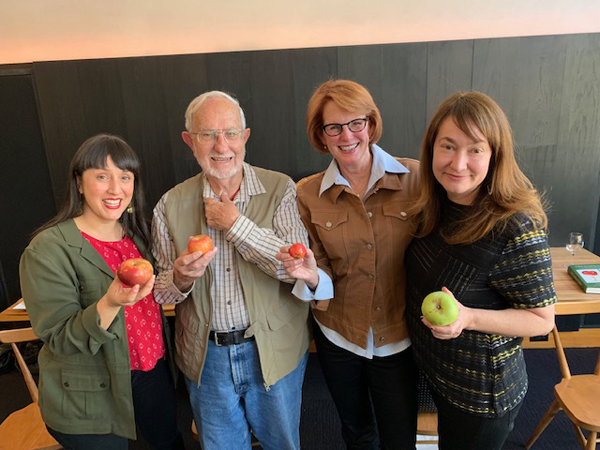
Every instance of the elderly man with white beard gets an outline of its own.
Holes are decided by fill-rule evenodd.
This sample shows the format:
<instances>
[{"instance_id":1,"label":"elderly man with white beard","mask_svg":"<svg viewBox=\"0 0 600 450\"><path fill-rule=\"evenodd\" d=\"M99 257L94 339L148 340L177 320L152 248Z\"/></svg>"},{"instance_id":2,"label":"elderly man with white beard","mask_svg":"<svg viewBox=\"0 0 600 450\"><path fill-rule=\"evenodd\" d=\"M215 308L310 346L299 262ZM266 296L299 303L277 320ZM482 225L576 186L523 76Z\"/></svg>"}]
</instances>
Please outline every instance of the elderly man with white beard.
<instances>
[{"instance_id":1,"label":"elderly man with white beard","mask_svg":"<svg viewBox=\"0 0 600 450\"><path fill-rule=\"evenodd\" d=\"M300 449L299 428L302 385L307 360L309 337L307 321L309 305L291 295L292 280L275 257L280 248L299 242L308 245L308 236L298 214L295 183L286 175L252 166L244 162L246 144L250 135L242 108L232 96L218 90L201 94L191 102L185 114L186 128L182 135L202 169L201 173L172 188L161 199L155 208L152 228L158 274L154 295L158 303L176 303L176 362L184 375L203 450L250 448L251 430L265 449ZM211 237L215 245L211 251L190 253L187 249L189 237L203 233Z\"/></svg>"}]
</instances>

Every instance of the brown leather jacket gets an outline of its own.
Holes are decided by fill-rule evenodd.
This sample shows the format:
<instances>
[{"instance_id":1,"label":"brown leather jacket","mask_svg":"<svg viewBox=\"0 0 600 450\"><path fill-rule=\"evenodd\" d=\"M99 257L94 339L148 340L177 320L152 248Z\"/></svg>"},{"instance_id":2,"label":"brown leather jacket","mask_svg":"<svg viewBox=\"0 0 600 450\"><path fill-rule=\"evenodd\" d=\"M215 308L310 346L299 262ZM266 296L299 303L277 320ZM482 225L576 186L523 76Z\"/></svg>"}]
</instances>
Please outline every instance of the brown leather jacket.
<instances>
[{"instance_id":1,"label":"brown leather jacket","mask_svg":"<svg viewBox=\"0 0 600 450\"><path fill-rule=\"evenodd\" d=\"M334 284L334 297L324 311L321 306L312 310L319 323L341 334L349 341L366 349L369 327L373 328L375 346L380 347L409 337L404 314L406 307L404 253L412 238L414 226L407 214L408 207L418 194L419 184L419 161L407 158L395 158L411 171L403 174L386 173L362 202L349 188L335 184L318 196L325 171L301 180L298 184L298 197L299 209L310 238L311 246L320 268L329 274Z\"/></svg>"}]
</instances>

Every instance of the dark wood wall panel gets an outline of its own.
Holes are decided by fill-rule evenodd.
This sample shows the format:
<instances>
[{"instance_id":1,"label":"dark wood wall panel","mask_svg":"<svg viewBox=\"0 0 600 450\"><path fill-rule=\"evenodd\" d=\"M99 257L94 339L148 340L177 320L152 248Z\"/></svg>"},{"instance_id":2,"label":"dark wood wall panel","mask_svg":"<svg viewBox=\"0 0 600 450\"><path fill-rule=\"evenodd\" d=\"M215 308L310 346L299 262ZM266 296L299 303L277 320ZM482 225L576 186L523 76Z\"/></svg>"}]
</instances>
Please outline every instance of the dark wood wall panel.
<instances>
[{"instance_id":1,"label":"dark wood wall panel","mask_svg":"<svg viewBox=\"0 0 600 450\"><path fill-rule=\"evenodd\" d=\"M472 89L473 55L474 41L469 39L464 41L436 42L428 43L427 74L427 114L426 121L428 122L442 101L456 91L468 91Z\"/></svg>"},{"instance_id":2,"label":"dark wood wall panel","mask_svg":"<svg viewBox=\"0 0 600 450\"><path fill-rule=\"evenodd\" d=\"M38 97L38 102L44 135L45 146L56 205L62 204L66 187L65 182L70 160L78 147L84 140L93 135L105 131L123 136L127 136L127 120L122 95L122 82L118 67L118 60L94 60L57 62L34 64L34 74Z\"/></svg>"},{"instance_id":3,"label":"dark wood wall panel","mask_svg":"<svg viewBox=\"0 0 600 450\"><path fill-rule=\"evenodd\" d=\"M158 58L128 58L119 61L118 66L121 83L121 92L114 91L113 95L122 99L125 124L125 137L133 148L137 150L145 170L144 179L146 187L146 194L149 199L157 199L172 185L175 174L171 152L171 143L164 85L161 81L161 67Z\"/></svg>"},{"instance_id":4,"label":"dark wood wall panel","mask_svg":"<svg viewBox=\"0 0 600 450\"><path fill-rule=\"evenodd\" d=\"M559 107L561 112L558 133L558 143L557 162L552 169L556 177L552 197L555 203L552 216L553 230L561 233L559 239L566 240L568 231L580 231L584 233L584 237L591 245L598 226L597 222L600 191L600 35L586 36L572 36L567 43L562 103ZM600 242L595 242L596 249L600 251Z\"/></svg>"},{"instance_id":5,"label":"dark wood wall panel","mask_svg":"<svg viewBox=\"0 0 600 450\"><path fill-rule=\"evenodd\" d=\"M338 50L338 77L352 79L366 86L370 91L383 116L383 134L380 143L385 150L396 156L418 157L418 150L425 130L427 85L426 75L427 57L427 43L410 44L351 47L343 47Z\"/></svg>"},{"instance_id":6,"label":"dark wood wall panel","mask_svg":"<svg viewBox=\"0 0 600 450\"><path fill-rule=\"evenodd\" d=\"M174 179L178 182L182 181L199 172L198 165L190 150L182 140L181 133L185 128L184 114L188 104L199 93L208 89L207 70L207 61L210 55L184 55L176 56L160 57L161 81L166 112L166 122L168 129L168 147L163 150L168 155L163 162L164 166L162 170L167 171L174 170Z\"/></svg>"},{"instance_id":7,"label":"dark wood wall panel","mask_svg":"<svg viewBox=\"0 0 600 450\"><path fill-rule=\"evenodd\" d=\"M141 155L146 173L149 200L152 204L171 186L198 172L197 163L181 139L184 109L192 98L205 90L220 89L236 94L245 111L252 134L247 147L247 159L250 163L285 172L297 179L325 168L330 160L311 149L305 135L306 104L316 86L329 78L350 78L368 86L382 112L385 130L380 145L394 155L417 157L428 119L442 100L456 90L480 89L497 100L511 120L523 169L540 189L547 192L552 206L550 228L552 245L562 245L568 231L582 231L591 245L596 234L600 196L599 176L600 166L600 83L600 34L493 39L291 50L282 50L45 63L34 64L34 71L55 198L62 197L65 169L72 154L84 139L97 132L106 131L123 135Z\"/></svg>"},{"instance_id":8,"label":"dark wood wall panel","mask_svg":"<svg viewBox=\"0 0 600 450\"><path fill-rule=\"evenodd\" d=\"M330 161L329 155L324 155L316 151L310 144L306 135L306 114L308 101L317 87L330 78L337 77L337 64L338 56L336 48L319 48L315 49L303 49L294 51L294 56L291 60L291 69L289 75L292 81L292 88L293 102L295 106L294 115L294 123L287 124L284 128L289 136L288 147L279 150L293 155L296 171L291 173L295 180L318 172L328 165Z\"/></svg>"},{"instance_id":9,"label":"dark wood wall panel","mask_svg":"<svg viewBox=\"0 0 600 450\"><path fill-rule=\"evenodd\" d=\"M0 200L0 271L3 271L7 289L6 298L0 295L0 306L2 310L17 300L20 296L18 267L21 254L29 242L30 234L52 216L56 211L39 121L31 74L0 77L0 153L2 160L0 167L0 178L2 189Z\"/></svg>"}]
</instances>

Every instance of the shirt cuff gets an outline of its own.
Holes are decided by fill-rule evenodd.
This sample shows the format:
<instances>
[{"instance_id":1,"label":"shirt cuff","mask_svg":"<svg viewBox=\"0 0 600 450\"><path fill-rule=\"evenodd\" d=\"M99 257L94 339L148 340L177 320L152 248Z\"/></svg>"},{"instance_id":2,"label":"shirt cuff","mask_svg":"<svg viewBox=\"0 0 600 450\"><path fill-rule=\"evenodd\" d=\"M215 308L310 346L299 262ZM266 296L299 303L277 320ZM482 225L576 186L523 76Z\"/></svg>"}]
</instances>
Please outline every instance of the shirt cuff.
<instances>
[{"instance_id":1,"label":"shirt cuff","mask_svg":"<svg viewBox=\"0 0 600 450\"><path fill-rule=\"evenodd\" d=\"M180 291L174 282L173 271L172 269L168 274L167 278L167 282L165 286L170 298L175 300L176 304L186 299L192 291L195 285L195 281L193 281L192 285L187 291L183 292Z\"/></svg>"},{"instance_id":2,"label":"shirt cuff","mask_svg":"<svg viewBox=\"0 0 600 450\"><path fill-rule=\"evenodd\" d=\"M318 300L328 300L333 298L333 286L332 281L328 274L318 268L319 280L318 285L314 291L308 287L305 281L297 279L292 292L298 299L305 301Z\"/></svg>"},{"instance_id":3,"label":"shirt cuff","mask_svg":"<svg viewBox=\"0 0 600 450\"><path fill-rule=\"evenodd\" d=\"M235 246L239 243L243 242L249 237L253 230L256 225L248 218L240 214L240 215L229 231L225 235L225 239L230 242Z\"/></svg>"}]
</instances>

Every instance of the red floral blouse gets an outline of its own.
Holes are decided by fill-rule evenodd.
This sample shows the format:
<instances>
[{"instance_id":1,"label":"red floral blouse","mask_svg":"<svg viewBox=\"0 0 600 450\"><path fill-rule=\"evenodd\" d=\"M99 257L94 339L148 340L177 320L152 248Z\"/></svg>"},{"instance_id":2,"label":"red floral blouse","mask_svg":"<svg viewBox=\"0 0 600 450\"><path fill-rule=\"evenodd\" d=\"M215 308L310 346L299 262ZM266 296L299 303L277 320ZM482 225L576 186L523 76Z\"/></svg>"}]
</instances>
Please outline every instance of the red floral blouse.
<instances>
[{"instance_id":1,"label":"red floral blouse","mask_svg":"<svg viewBox=\"0 0 600 450\"><path fill-rule=\"evenodd\" d=\"M162 333L162 324L159 305L154 301L153 293L150 294L133 305L124 307L126 322L131 369L146 371L153 369L159 359L163 357L165 349ZM128 236L119 241L111 242L100 241L85 233L81 232L84 237L96 250L100 254L111 269L115 274L121 262L133 258L143 258L133 241Z\"/></svg>"}]
</instances>

